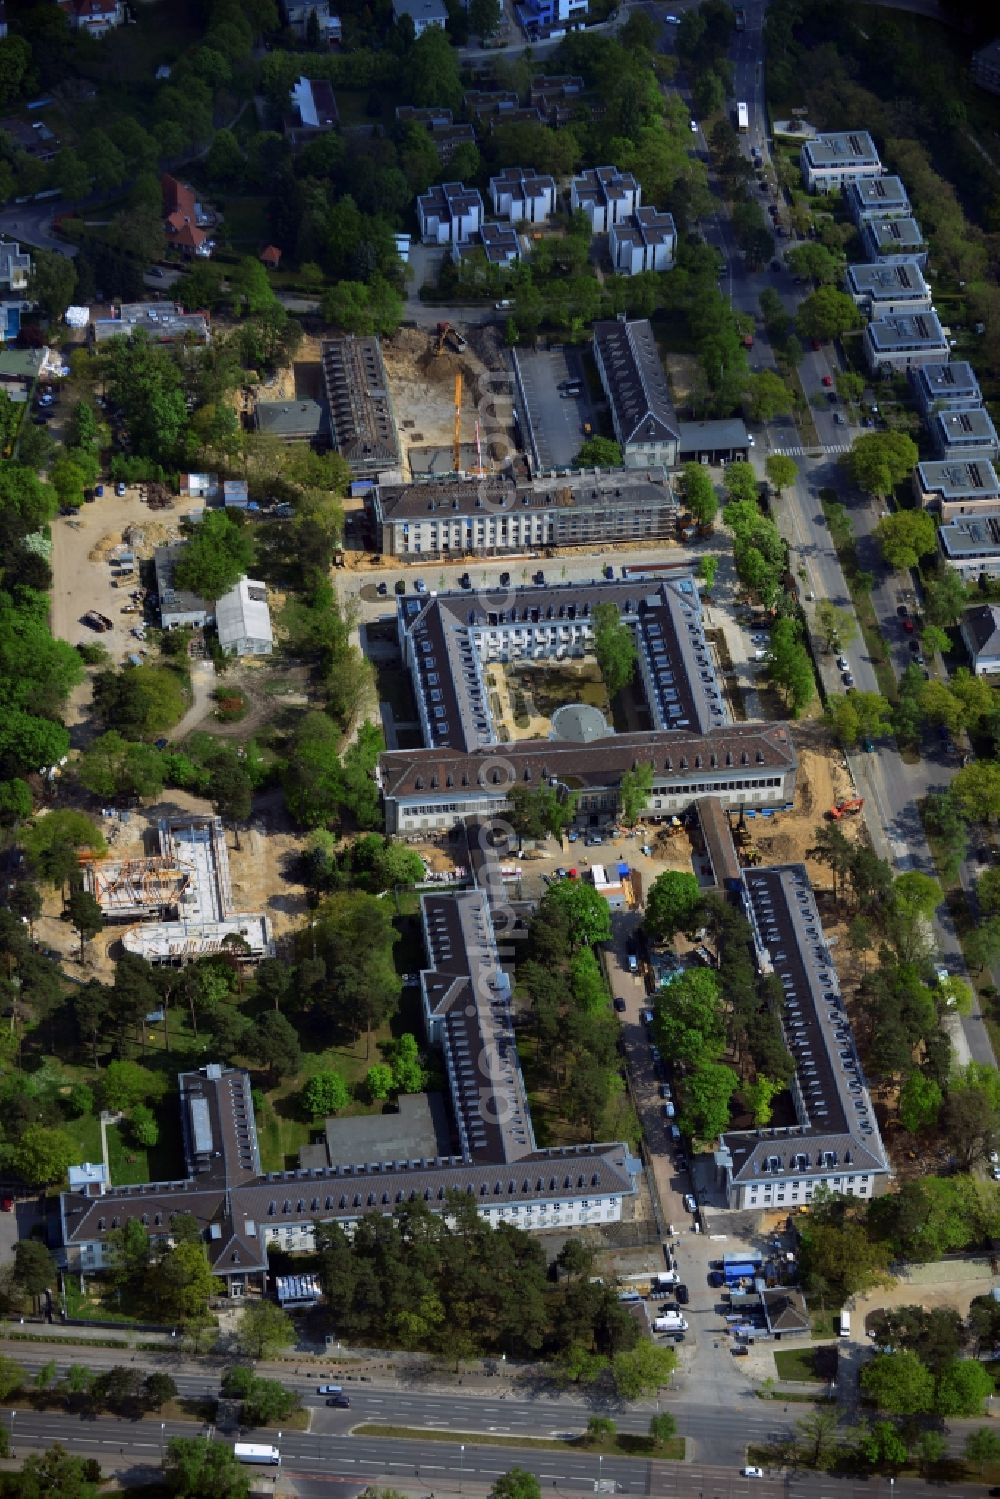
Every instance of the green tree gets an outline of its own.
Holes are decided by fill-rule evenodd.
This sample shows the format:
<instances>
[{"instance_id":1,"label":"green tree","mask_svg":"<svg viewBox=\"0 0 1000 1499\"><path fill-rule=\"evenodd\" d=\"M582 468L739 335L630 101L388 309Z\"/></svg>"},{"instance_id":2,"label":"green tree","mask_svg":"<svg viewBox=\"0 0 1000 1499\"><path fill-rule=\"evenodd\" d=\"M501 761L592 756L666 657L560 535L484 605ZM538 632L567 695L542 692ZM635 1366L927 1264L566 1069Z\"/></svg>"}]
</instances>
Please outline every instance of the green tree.
<instances>
[{"instance_id":1,"label":"green tree","mask_svg":"<svg viewBox=\"0 0 1000 1499\"><path fill-rule=\"evenodd\" d=\"M850 451L842 460L852 481L865 492L880 498L888 497L909 475L919 458L917 446L905 433L897 431L867 432L855 440Z\"/></svg>"},{"instance_id":2,"label":"green tree","mask_svg":"<svg viewBox=\"0 0 1000 1499\"><path fill-rule=\"evenodd\" d=\"M540 1499L541 1489L538 1477L522 1468L516 1466L504 1474L498 1477L490 1491L490 1499ZM470 21L472 8L478 1L473 0L470 9ZM473 21L474 29L479 29ZM491 0L495 5L498 0Z\"/></svg>"},{"instance_id":3,"label":"green tree","mask_svg":"<svg viewBox=\"0 0 1000 1499\"><path fill-rule=\"evenodd\" d=\"M173 1438L168 1442L164 1474L169 1493L179 1499L249 1499L249 1481L246 1470L241 1466L231 1446L198 1438Z\"/></svg>"},{"instance_id":4,"label":"green tree","mask_svg":"<svg viewBox=\"0 0 1000 1499\"><path fill-rule=\"evenodd\" d=\"M13 1394L24 1386L26 1382L25 1371L11 1359L5 1356L0 1356L0 1399L6 1401Z\"/></svg>"},{"instance_id":5,"label":"green tree","mask_svg":"<svg viewBox=\"0 0 1000 1499\"><path fill-rule=\"evenodd\" d=\"M877 1468L900 1467L906 1462L908 1455L908 1447L893 1422L884 1421L875 1423L869 1430L863 1432L859 1442L859 1451L872 1466Z\"/></svg>"},{"instance_id":6,"label":"green tree","mask_svg":"<svg viewBox=\"0 0 1000 1499\"><path fill-rule=\"evenodd\" d=\"M633 679L637 659L635 640L632 628L622 621L618 607L613 604L597 604L591 613L595 653L609 697L613 697Z\"/></svg>"},{"instance_id":7,"label":"green tree","mask_svg":"<svg viewBox=\"0 0 1000 1499\"><path fill-rule=\"evenodd\" d=\"M940 1113L943 1100L942 1090L937 1081L918 1070L912 1070L906 1078L899 1093L899 1118L904 1128L912 1135L936 1126Z\"/></svg>"},{"instance_id":8,"label":"green tree","mask_svg":"<svg viewBox=\"0 0 1000 1499\"><path fill-rule=\"evenodd\" d=\"M392 1068L386 1064L378 1063L369 1068L366 1074L365 1085L368 1096L373 1101L385 1101L390 1097L394 1089L394 1078Z\"/></svg>"},{"instance_id":9,"label":"green tree","mask_svg":"<svg viewBox=\"0 0 1000 1499\"><path fill-rule=\"evenodd\" d=\"M830 340L862 325L861 313L850 296L832 286L820 286L800 304L796 317L796 324L799 335L805 339Z\"/></svg>"},{"instance_id":10,"label":"green tree","mask_svg":"<svg viewBox=\"0 0 1000 1499\"><path fill-rule=\"evenodd\" d=\"M117 731L128 738L140 739L162 734L174 726L184 714L186 704L183 684L178 674L168 668L143 665L118 672L106 671L96 673L93 686L93 700L96 713L109 731ZM145 763L138 760L128 762L132 769Z\"/></svg>"},{"instance_id":11,"label":"green tree","mask_svg":"<svg viewBox=\"0 0 1000 1499\"><path fill-rule=\"evenodd\" d=\"M683 465L679 477L678 487L686 507L698 524L707 527L712 525L718 510L718 501L714 485L709 474L704 466L698 463L691 462Z\"/></svg>"},{"instance_id":12,"label":"green tree","mask_svg":"<svg viewBox=\"0 0 1000 1499\"><path fill-rule=\"evenodd\" d=\"M204 1244L184 1241L167 1250L146 1274L144 1289L151 1305L163 1321L176 1324L204 1321L209 1301L221 1291L221 1284L211 1272Z\"/></svg>"},{"instance_id":13,"label":"green tree","mask_svg":"<svg viewBox=\"0 0 1000 1499\"><path fill-rule=\"evenodd\" d=\"M339 1073L331 1069L320 1072L309 1078L302 1091L302 1100L306 1109L314 1119L331 1115L346 1107L351 1098L348 1087Z\"/></svg>"},{"instance_id":14,"label":"green tree","mask_svg":"<svg viewBox=\"0 0 1000 1499\"><path fill-rule=\"evenodd\" d=\"M777 620L772 630L768 655L768 672L771 679L785 694L793 713L796 717L815 695L815 679L808 651L801 641L801 631L797 620L788 617Z\"/></svg>"},{"instance_id":15,"label":"green tree","mask_svg":"<svg viewBox=\"0 0 1000 1499\"><path fill-rule=\"evenodd\" d=\"M807 242L793 246L786 251L784 257L787 266L795 275L803 277L822 285L832 285L838 280L840 273L840 263L827 247L816 241Z\"/></svg>"},{"instance_id":16,"label":"green tree","mask_svg":"<svg viewBox=\"0 0 1000 1499\"><path fill-rule=\"evenodd\" d=\"M249 1303L241 1312L237 1328L237 1345L241 1353L254 1360L261 1360L275 1356L285 1349L294 1345L297 1336L291 1317L272 1302L262 1300Z\"/></svg>"},{"instance_id":17,"label":"green tree","mask_svg":"<svg viewBox=\"0 0 1000 1499\"><path fill-rule=\"evenodd\" d=\"M247 1041L248 1053L258 1065L268 1069L274 1078L279 1080L297 1073L302 1064L302 1053L298 1033L295 1028L285 1016L275 1011L269 1011L259 1018Z\"/></svg>"},{"instance_id":18,"label":"green tree","mask_svg":"<svg viewBox=\"0 0 1000 1499\"><path fill-rule=\"evenodd\" d=\"M650 886L647 896L644 923L645 929L655 941L667 941L678 931L690 931L694 918L700 909L702 892L696 877L692 873L672 870L659 875Z\"/></svg>"},{"instance_id":19,"label":"green tree","mask_svg":"<svg viewBox=\"0 0 1000 1499\"><path fill-rule=\"evenodd\" d=\"M28 291L29 298L37 304L50 323L60 320L73 298L77 279L76 270L73 260L58 252L35 249L32 254L32 268L29 276Z\"/></svg>"},{"instance_id":20,"label":"green tree","mask_svg":"<svg viewBox=\"0 0 1000 1499\"><path fill-rule=\"evenodd\" d=\"M341 281L323 293L322 307L324 319L347 332L362 336L390 336L398 330L406 308L403 299L389 281L375 275L369 283L354 281Z\"/></svg>"},{"instance_id":21,"label":"green tree","mask_svg":"<svg viewBox=\"0 0 1000 1499\"><path fill-rule=\"evenodd\" d=\"M950 794L958 810L968 822L985 821L1000 817L1000 763L986 760L977 760L958 771L953 780Z\"/></svg>"},{"instance_id":22,"label":"green tree","mask_svg":"<svg viewBox=\"0 0 1000 1499\"><path fill-rule=\"evenodd\" d=\"M14 1246L14 1277L27 1294L33 1297L38 1297L47 1289L51 1287L55 1279L55 1268L51 1254L44 1244L34 1239L21 1239Z\"/></svg>"},{"instance_id":23,"label":"green tree","mask_svg":"<svg viewBox=\"0 0 1000 1499\"><path fill-rule=\"evenodd\" d=\"M668 1383L676 1367L676 1354L673 1349L655 1345L643 1338L635 1347L628 1351L616 1354L612 1361L612 1375L617 1395L624 1400L634 1400L651 1393Z\"/></svg>"},{"instance_id":24,"label":"green tree","mask_svg":"<svg viewBox=\"0 0 1000 1499\"><path fill-rule=\"evenodd\" d=\"M41 1454L33 1454L25 1460L10 1492L15 1493L22 1499L46 1499L50 1496L57 1496L61 1499L99 1499L100 1468L95 1459L73 1456L57 1443Z\"/></svg>"},{"instance_id":25,"label":"green tree","mask_svg":"<svg viewBox=\"0 0 1000 1499\"><path fill-rule=\"evenodd\" d=\"M77 763L76 772L81 784L94 795L106 800L121 796L156 797L163 791L165 768L162 754L152 746L128 740L115 730L110 730L91 741Z\"/></svg>"},{"instance_id":26,"label":"green tree","mask_svg":"<svg viewBox=\"0 0 1000 1499\"><path fill-rule=\"evenodd\" d=\"M617 1431L615 1422L610 1417L591 1416L588 1420L584 1438L585 1443L589 1446L603 1445L614 1441Z\"/></svg>"},{"instance_id":27,"label":"green tree","mask_svg":"<svg viewBox=\"0 0 1000 1499\"><path fill-rule=\"evenodd\" d=\"M442 28L432 26L425 29L412 46L407 61L407 71L410 94L413 102L421 106L438 105L449 106L457 110L461 104L462 86L457 56Z\"/></svg>"},{"instance_id":28,"label":"green tree","mask_svg":"<svg viewBox=\"0 0 1000 1499\"><path fill-rule=\"evenodd\" d=\"M519 837L537 840L550 835L559 839L574 820L578 802L577 794L567 792L561 787L542 785L532 788L515 783L509 790L505 816Z\"/></svg>"},{"instance_id":29,"label":"green tree","mask_svg":"<svg viewBox=\"0 0 1000 1499\"><path fill-rule=\"evenodd\" d=\"M72 890L67 905L70 922L78 934L80 942L79 962L83 963L86 943L103 930L104 920L99 902L92 894L81 887Z\"/></svg>"},{"instance_id":30,"label":"green tree","mask_svg":"<svg viewBox=\"0 0 1000 1499\"><path fill-rule=\"evenodd\" d=\"M39 1187L57 1184L63 1180L70 1165L79 1158L79 1149L72 1137L64 1130L39 1124L30 1124L25 1128L17 1142L9 1152L10 1161L17 1174L30 1186Z\"/></svg>"},{"instance_id":31,"label":"green tree","mask_svg":"<svg viewBox=\"0 0 1000 1499\"><path fill-rule=\"evenodd\" d=\"M943 629L951 628L958 623L968 604L968 591L963 578L956 572L947 568L939 578L927 580L924 593L924 614L928 623Z\"/></svg>"},{"instance_id":32,"label":"green tree","mask_svg":"<svg viewBox=\"0 0 1000 1499\"><path fill-rule=\"evenodd\" d=\"M740 460L726 465L724 477L724 485L727 497L727 507L734 502L745 502L752 505L756 513L757 507L757 476L750 462ZM732 524L728 507L726 517L727 524Z\"/></svg>"},{"instance_id":33,"label":"green tree","mask_svg":"<svg viewBox=\"0 0 1000 1499\"><path fill-rule=\"evenodd\" d=\"M301 719L287 752L283 779L284 793L291 814L301 826L318 827L334 823L338 819L343 789L343 771L339 759L340 733L327 714L317 712L307 714Z\"/></svg>"},{"instance_id":34,"label":"green tree","mask_svg":"<svg viewBox=\"0 0 1000 1499\"><path fill-rule=\"evenodd\" d=\"M619 790L620 817L625 826L634 826L648 805L653 785L653 765L648 762L641 762L622 774Z\"/></svg>"},{"instance_id":35,"label":"green tree","mask_svg":"<svg viewBox=\"0 0 1000 1499\"><path fill-rule=\"evenodd\" d=\"M817 1407L814 1411L796 1422L796 1432L801 1441L797 1445L801 1451L803 1460L814 1468L826 1467L838 1449L840 1441L836 1411Z\"/></svg>"},{"instance_id":36,"label":"green tree","mask_svg":"<svg viewBox=\"0 0 1000 1499\"><path fill-rule=\"evenodd\" d=\"M155 1146L159 1140L159 1126L151 1109L147 1105L139 1104L132 1109L129 1121L129 1127L133 1140L140 1146L147 1149Z\"/></svg>"},{"instance_id":37,"label":"green tree","mask_svg":"<svg viewBox=\"0 0 1000 1499\"><path fill-rule=\"evenodd\" d=\"M649 1434L654 1446L657 1450L661 1449L674 1439L677 1433L677 1424L674 1416L664 1411L650 1418L649 1427Z\"/></svg>"},{"instance_id":38,"label":"green tree","mask_svg":"<svg viewBox=\"0 0 1000 1499\"><path fill-rule=\"evenodd\" d=\"M922 633L921 643L924 650L928 655L943 654L951 649L951 640L945 630L933 624L926 624Z\"/></svg>"},{"instance_id":39,"label":"green tree","mask_svg":"<svg viewBox=\"0 0 1000 1499\"><path fill-rule=\"evenodd\" d=\"M860 1380L863 1392L879 1409L894 1415L915 1415L932 1411L935 1406L934 1378L914 1353L903 1350L895 1353L877 1353L862 1370Z\"/></svg>"},{"instance_id":40,"label":"green tree","mask_svg":"<svg viewBox=\"0 0 1000 1499\"><path fill-rule=\"evenodd\" d=\"M798 466L793 459L783 454L770 454L765 461L765 470L769 481L774 490L779 493L794 484L798 474Z\"/></svg>"},{"instance_id":41,"label":"green tree","mask_svg":"<svg viewBox=\"0 0 1000 1499\"><path fill-rule=\"evenodd\" d=\"M981 1474L987 1464L994 1464L1000 1461L1000 1435L986 1427L980 1427L966 1435L964 1450L967 1460L977 1466Z\"/></svg>"},{"instance_id":42,"label":"green tree","mask_svg":"<svg viewBox=\"0 0 1000 1499\"><path fill-rule=\"evenodd\" d=\"M802 1228L801 1268L808 1292L810 1287L824 1296L844 1299L870 1289L884 1281L889 1260L889 1252L885 1243L869 1236L863 1225L851 1219L842 1223L814 1221Z\"/></svg>"},{"instance_id":43,"label":"green tree","mask_svg":"<svg viewBox=\"0 0 1000 1499\"><path fill-rule=\"evenodd\" d=\"M891 567L898 569L910 569L918 565L921 558L935 551L937 547L937 532L933 517L925 511L899 511L882 518L877 525L876 534L886 561Z\"/></svg>"},{"instance_id":44,"label":"green tree","mask_svg":"<svg viewBox=\"0 0 1000 1499\"><path fill-rule=\"evenodd\" d=\"M995 1388L992 1376L984 1364L974 1359L955 1359L945 1366L938 1378L934 1404L937 1414L945 1418L968 1418L982 1415L984 1402L994 1393Z\"/></svg>"},{"instance_id":45,"label":"green tree","mask_svg":"<svg viewBox=\"0 0 1000 1499\"><path fill-rule=\"evenodd\" d=\"M579 467L619 468L622 464L622 455L620 446L616 440L593 434L582 443L574 462ZM471 0L472 5L477 0ZM490 4L496 0L489 0Z\"/></svg>"},{"instance_id":46,"label":"green tree","mask_svg":"<svg viewBox=\"0 0 1000 1499\"><path fill-rule=\"evenodd\" d=\"M729 1124L731 1099L739 1084L738 1075L730 1068L713 1060L700 1063L691 1070L685 1081L681 1119L681 1130L693 1138L706 1141L715 1139L725 1131Z\"/></svg>"},{"instance_id":47,"label":"green tree","mask_svg":"<svg viewBox=\"0 0 1000 1499\"><path fill-rule=\"evenodd\" d=\"M164 1404L176 1398L178 1391L176 1383L172 1377L164 1372L155 1371L146 1375L143 1381L141 1395L141 1403L148 1410L160 1410Z\"/></svg>"},{"instance_id":48,"label":"green tree","mask_svg":"<svg viewBox=\"0 0 1000 1499\"><path fill-rule=\"evenodd\" d=\"M578 881L563 880L548 888L538 909L543 918L551 912L556 920L566 921L570 938L574 946L590 945L609 940L611 935L610 911L607 900L591 885Z\"/></svg>"},{"instance_id":49,"label":"green tree","mask_svg":"<svg viewBox=\"0 0 1000 1499\"><path fill-rule=\"evenodd\" d=\"M207 511L187 543L175 566L174 572L177 586L213 602L235 585L252 568L255 551L253 541L247 529L234 522L224 510Z\"/></svg>"},{"instance_id":50,"label":"green tree","mask_svg":"<svg viewBox=\"0 0 1000 1499\"><path fill-rule=\"evenodd\" d=\"M817 602L816 619L827 649L833 651L845 648L851 644L857 634L857 621L853 610L839 607L827 599L822 599Z\"/></svg>"},{"instance_id":51,"label":"green tree","mask_svg":"<svg viewBox=\"0 0 1000 1499\"><path fill-rule=\"evenodd\" d=\"M397 1092L410 1094L421 1092L427 1084L427 1074L422 1064L416 1037L411 1033L406 1033L385 1047L392 1068L394 1087Z\"/></svg>"},{"instance_id":52,"label":"green tree","mask_svg":"<svg viewBox=\"0 0 1000 1499\"><path fill-rule=\"evenodd\" d=\"M699 561L699 574L704 584L706 593L711 593L719 565L718 557L711 555L703 555Z\"/></svg>"}]
</instances>

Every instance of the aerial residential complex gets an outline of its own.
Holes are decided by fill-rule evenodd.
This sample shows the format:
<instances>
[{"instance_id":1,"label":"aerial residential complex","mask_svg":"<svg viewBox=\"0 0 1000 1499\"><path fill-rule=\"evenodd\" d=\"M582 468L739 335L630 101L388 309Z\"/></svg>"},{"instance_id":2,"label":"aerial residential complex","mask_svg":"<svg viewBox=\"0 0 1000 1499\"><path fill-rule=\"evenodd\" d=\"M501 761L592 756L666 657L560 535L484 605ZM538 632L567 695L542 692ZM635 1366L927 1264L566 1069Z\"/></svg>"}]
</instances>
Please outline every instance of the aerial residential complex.
<instances>
[{"instance_id":1,"label":"aerial residential complex","mask_svg":"<svg viewBox=\"0 0 1000 1499\"><path fill-rule=\"evenodd\" d=\"M484 1219L539 1232L621 1222L635 1196L642 1165L621 1142L541 1149L536 1145L514 1036L509 978L502 968L487 894L476 888L457 894L423 895L420 912L427 960L419 975L428 1040L441 1052L450 1108L438 1154L407 1153L402 1140L392 1160L369 1148L361 1120L327 1121L337 1164L262 1173L249 1076L214 1064L180 1076L180 1105L186 1172L183 1180L132 1187L108 1187L102 1167L79 1167L60 1200L63 1263L82 1275L103 1269L108 1235L131 1219L142 1223L154 1241L169 1238L174 1215L191 1214L207 1247L211 1267L234 1297L266 1288L268 1247L304 1252L315 1247L315 1223L335 1222L350 1232L367 1212L389 1213L406 1202L420 1201L436 1212L448 1212L451 1193L472 1197ZM371 1120L372 1138L384 1135L384 1119Z\"/></svg>"},{"instance_id":2,"label":"aerial residential complex","mask_svg":"<svg viewBox=\"0 0 1000 1499\"><path fill-rule=\"evenodd\" d=\"M778 810L791 804L798 761L785 725L731 723L705 633L697 587L690 575L664 581L647 579L519 589L516 596L503 591L495 602L463 592L433 596L403 596L396 605L400 645L414 691L425 748L405 752L389 749L380 758L378 771L388 832L409 835L453 827L471 816L492 816L504 811L512 784L565 786L578 792L577 822L582 826L599 826L617 816L622 776L641 762L652 764L654 778L645 816L658 821L685 810L698 796L715 794L728 806ZM502 739L485 673L495 663L573 659L592 648L592 609L601 602L614 603L636 635L642 703L651 727L639 732L615 733L597 711L573 716L548 739Z\"/></svg>"},{"instance_id":3,"label":"aerial residential complex","mask_svg":"<svg viewBox=\"0 0 1000 1499\"><path fill-rule=\"evenodd\" d=\"M370 498L380 552L406 559L501 555L541 546L574 546L622 540L664 538L674 534L678 505L664 470L651 466L644 473L634 469L557 473L518 483L511 476L495 475L480 479L447 478L439 481L408 484L378 484Z\"/></svg>"},{"instance_id":4,"label":"aerial residential complex","mask_svg":"<svg viewBox=\"0 0 1000 1499\"><path fill-rule=\"evenodd\" d=\"M832 192L867 179L882 177L883 168L870 134L866 131L845 132L820 134L804 143L800 153L800 164L805 185L810 192Z\"/></svg>"},{"instance_id":5,"label":"aerial residential complex","mask_svg":"<svg viewBox=\"0 0 1000 1499\"><path fill-rule=\"evenodd\" d=\"M830 952L804 865L784 865L743 871L740 898L753 931L759 968L781 980L784 998L781 1021L786 1043L797 1065L791 1093L797 1122L792 1126L730 1131L723 1135L714 1162L731 1209L789 1209L809 1202L820 1187L849 1196L871 1197L887 1186L890 1170Z\"/></svg>"}]
</instances>

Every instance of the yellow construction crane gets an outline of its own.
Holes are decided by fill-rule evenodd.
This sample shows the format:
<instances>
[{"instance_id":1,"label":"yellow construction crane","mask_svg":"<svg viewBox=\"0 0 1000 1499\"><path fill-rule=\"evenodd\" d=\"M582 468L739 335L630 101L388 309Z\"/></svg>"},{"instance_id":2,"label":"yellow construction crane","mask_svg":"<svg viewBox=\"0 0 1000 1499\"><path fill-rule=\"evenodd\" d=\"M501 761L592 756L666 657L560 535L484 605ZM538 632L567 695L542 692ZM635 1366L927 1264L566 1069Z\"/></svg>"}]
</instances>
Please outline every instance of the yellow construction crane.
<instances>
[{"instance_id":1,"label":"yellow construction crane","mask_svg":"<svg viewBox=\"0 0 1000 1499\"><path fill-rule=\"evenodd\" d=\"M454 395L453 462L454 473L459 473L461 469L461 405L463 389L463 378L461 372L455 374Z\"/></svg>"}]
</instances>

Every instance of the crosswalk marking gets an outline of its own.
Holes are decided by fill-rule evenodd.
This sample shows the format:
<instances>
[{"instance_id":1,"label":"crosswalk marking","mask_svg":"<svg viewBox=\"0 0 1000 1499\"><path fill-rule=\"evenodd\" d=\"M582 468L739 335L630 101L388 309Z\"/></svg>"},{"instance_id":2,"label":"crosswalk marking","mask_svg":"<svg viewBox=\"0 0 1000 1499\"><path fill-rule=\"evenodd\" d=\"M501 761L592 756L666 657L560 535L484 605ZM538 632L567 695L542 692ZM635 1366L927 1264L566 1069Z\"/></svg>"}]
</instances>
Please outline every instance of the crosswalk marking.
<instances>
[{"instance_id":1,"label":"crosswalk marking","mask_svg":"<svg viewBox=\"0 0 1000 1499\"><path fill-rule=\"evenodd\" d=\"M851 444L841 444L818 447L809 447L797 446L777 447L770 449L772 453L791 457L804 456L819 456L827 454L837 454L849 452Z\"/></svg>"}]
</instances>

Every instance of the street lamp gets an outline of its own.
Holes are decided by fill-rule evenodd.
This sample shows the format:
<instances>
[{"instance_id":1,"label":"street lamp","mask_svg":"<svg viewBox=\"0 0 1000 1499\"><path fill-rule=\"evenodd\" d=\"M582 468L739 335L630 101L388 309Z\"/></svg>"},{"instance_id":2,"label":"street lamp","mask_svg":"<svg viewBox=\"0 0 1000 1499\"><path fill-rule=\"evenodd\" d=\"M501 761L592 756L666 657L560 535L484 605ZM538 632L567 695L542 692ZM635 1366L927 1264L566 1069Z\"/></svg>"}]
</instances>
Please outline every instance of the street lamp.
<instances>
[{"instance_id":1,"label":"street lamp","mask_svg":"<svg viewBox=\"0 0 1000 1499\"><path fill-rule=\"evenodd\" d=\"M464 1471L464 1453L465 1449L464 1444L460 1444L460 1493L463 1493Z\"/></svg>"},{"instance_id":2,"label":"street lamp","mask_svg":"<svg viewBox=\"0 0 1000 1499\"><path fill-rule=\"evenodd\" d=\"M17 1411L12 1409L10 1412L10 1433L11 1455L13 1455L14 1439L14 1424L17 1413Z\"/></svg>"},{"instance_id":3,"label":"street lamp","mask_svg":"<svg viewBox=\"0 0 1000 1499\"><path fill-rule=\"evenodd\" d=\"M603 1493L603 1489L602 1485L603 1481L602 1477L603 1469L603 1454L598 1453L599 1465L598 1494Z\"/></svg>"}]
</instances>

